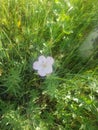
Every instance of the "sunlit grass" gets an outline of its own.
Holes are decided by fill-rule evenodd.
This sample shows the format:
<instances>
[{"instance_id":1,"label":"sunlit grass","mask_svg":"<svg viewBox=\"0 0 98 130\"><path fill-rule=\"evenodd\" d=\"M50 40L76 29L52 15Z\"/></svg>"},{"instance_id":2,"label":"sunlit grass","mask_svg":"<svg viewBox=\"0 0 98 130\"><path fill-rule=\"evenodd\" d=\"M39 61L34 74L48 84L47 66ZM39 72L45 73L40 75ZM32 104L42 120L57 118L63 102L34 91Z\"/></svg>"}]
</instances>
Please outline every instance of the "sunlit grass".
<instances>
[{"instance_id":1,"label":"sunlit grass","mask_svg":"<svg viewBox=\"0 0 98 130\"><path fill-rule=\"evenodd\" d=\"M91 31L98 26L97 22L98 20L98 4L97 0L88 0L90 1L84 0L27 0L1 0L0 3L0 93L1 97L0 102L1 116L0 125L2 130L97 130L98 118L98 62L97 54L98 50L95 50L89 58L84 58L80 55L79 50L80 45L84 42L86 38ZM37 60L40 55L49 56L53 57L55 62L54 62L52 74L45 77L39 76L37 72L33 68L33 63Z\"/></svg>"}]
</instances>

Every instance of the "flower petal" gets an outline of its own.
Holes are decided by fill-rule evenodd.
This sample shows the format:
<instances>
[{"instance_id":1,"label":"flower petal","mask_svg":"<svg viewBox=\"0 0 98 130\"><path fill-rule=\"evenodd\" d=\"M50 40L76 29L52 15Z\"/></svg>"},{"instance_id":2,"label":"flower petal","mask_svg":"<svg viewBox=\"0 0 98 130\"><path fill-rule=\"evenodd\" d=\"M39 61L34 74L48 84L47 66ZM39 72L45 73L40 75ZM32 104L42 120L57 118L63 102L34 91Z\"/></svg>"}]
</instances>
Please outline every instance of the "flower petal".
<instances>
[{"instance_id":1,"label":"flower petal","mask_svg":"<svg viewBox=\"0 0 98 130\"><path fill-rule=\"evenodd\" d=\"M41 62L41 63L46 61L46 60L45 56L41 55L40 57L39 55L38 61Z\"/></svg>"},{"instance_id":2,"label":"flower petal","mask_svg":"<svg viewBox=\"0 0 98 130\"><path fill-rule=\"evenodd\" d=\"M40 67L40 65L38 61L35 61L33 64L33 69L38 70Z\"/></svg>"},{"instance_id":3,"label":"flower petal","mask_svg":"<svg viewBox=\"0 0 98 130\"><path fill-rule=\"evenodd\" d=\"M52 73L53 69L52 71L52 66L49 65L45 68L45 72L48 74Z\"/></svg>"},{"instance_id":4,"label":"flower petal","mask_svg":"<svg viewBox=\"0 0 98 130\"><path fill-rule=\"evenodd\" d=\"M38 69L38 74L43 77L46 76L46 72L44 70L40 69L39 71Z\"/></svg>"},{"instance_id":5,"label":"flower petal","mask_svg":"<svg viewBox=\"0 0 98 130\"><path fill-rule=\"evenodd\" d=\"M54 59L52 57L48 56L47 58L47 62L51 64L55 63L54 62Z\"/></svg>"}]
</instances>

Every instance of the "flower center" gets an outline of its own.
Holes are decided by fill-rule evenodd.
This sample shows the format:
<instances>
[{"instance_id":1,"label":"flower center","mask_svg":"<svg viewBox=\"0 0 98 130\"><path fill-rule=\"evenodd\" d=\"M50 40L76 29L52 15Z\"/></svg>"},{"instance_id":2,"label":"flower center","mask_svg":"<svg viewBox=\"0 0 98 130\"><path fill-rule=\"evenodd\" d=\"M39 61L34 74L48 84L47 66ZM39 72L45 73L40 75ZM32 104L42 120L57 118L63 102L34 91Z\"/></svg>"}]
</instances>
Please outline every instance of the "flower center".
<instances>
[{"instance_id":1,"label":"flower center","mask_svg":"<svg viewBox=\"0 0 98 130\"><path fill-rule=\"evenodd\" d=\"M48 66L46 65L48 64L44 63L42 64L43 68L46 68Z\"/></svg>"}]
</instances>

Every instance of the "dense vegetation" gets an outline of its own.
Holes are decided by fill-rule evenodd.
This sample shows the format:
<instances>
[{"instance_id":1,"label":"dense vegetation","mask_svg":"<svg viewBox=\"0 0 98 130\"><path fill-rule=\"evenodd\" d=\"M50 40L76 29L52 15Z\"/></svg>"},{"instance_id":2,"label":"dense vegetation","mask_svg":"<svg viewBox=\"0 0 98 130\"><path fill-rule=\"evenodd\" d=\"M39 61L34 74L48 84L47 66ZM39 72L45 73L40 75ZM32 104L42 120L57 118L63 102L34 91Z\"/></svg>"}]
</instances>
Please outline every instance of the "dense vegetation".
<instances>
[{"instance_id":1,"label":"dense vegetation","mask_svg":"<svg viewBox=\"0 0 98 130\"><path fill-rule=\"evenodd\" d=\"M98 49L88 58L83 58L79 53L79 48L92 29L98 26L98 0L31 0L0 0L0 98L0 124L1 130L98 130L98 56L96 56ZM37 60L40 55L48 56L52 56L55 62L53 68L53 74L43 77L39 76L36 71L32 67L33 63Z\"/></svg>"}]
</instances>

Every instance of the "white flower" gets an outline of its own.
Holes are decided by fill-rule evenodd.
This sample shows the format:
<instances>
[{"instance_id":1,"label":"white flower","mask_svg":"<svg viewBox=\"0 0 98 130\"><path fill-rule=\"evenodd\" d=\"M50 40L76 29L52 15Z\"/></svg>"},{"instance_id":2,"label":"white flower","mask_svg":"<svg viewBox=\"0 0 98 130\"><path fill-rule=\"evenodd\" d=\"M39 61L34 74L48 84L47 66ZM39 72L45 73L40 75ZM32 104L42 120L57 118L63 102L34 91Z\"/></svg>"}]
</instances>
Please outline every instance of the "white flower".
<instances>
[{"instance_id":1,"label":"white flower","mask_svg":"<svg viewBox=\"0 0 98 130\"><path fill-rule=\"evenodd\" d=\"M52 73L53 69L52 68L53 62L54 64L54 59L51 57L50 56L46 57L42 55L40 56L39 57L37 62L36 60L33 64L33 69L37 70L39 75L42 76L46 76L48 74Z\"/></svg>"}]
</instances>

